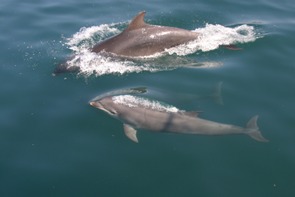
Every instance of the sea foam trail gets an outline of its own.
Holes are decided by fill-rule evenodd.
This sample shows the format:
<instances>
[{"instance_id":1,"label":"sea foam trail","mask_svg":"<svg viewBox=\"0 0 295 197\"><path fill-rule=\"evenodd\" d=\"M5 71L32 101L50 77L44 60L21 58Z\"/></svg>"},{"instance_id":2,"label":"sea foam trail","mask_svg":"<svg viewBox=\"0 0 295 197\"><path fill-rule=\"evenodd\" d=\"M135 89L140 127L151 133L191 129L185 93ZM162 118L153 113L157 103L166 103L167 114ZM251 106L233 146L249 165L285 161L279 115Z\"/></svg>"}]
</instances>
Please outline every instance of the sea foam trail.
<instances>
[{"instance_id":1,"label":"sea foam trail","mask_svg":"<svg viewBox=\"0 0 295 197\"><path fill-rule=\"evenodd\" d=\"M242 25L234 28L226 27L219 25L206 24L205 28L198 28L192 31L199 33L200 36L195 40L185 44L172 48L165 50L169 55L174 53L180 56L184 56L190 54L200 51L206 52L214 50L220 47L220 46L224 46L234 44L251 42L255 41L258 37L255 32L253 26L246 25Z\"/></svg>"},{"instance_id":2,"label":"sea foam trail","mask_svg":"<svg viewBox=\"0 0 295 197\"><path fill-rule=\"evenodd\" d=\"M184 58L180 62L176 61L181 58L166 62L166 64L158 64L156 60L161 57L167 55L172 55L180 57L195 53L199 51L208 52L216 49L223 45L227 45L252 42L259 38L253 26L247 25L242 25L235 27L227 27L220 25L205 24L207 25L202 28L198 28L192 31L199 33L200 35L197 39L186 44L185 44L165 50L163 53L159 53L148 57L142 57L140 61L124 60L116 58L108 57L104 55L91 52L91 48L97 43L121 32L128 23L123 23L103 24L99 26L85 27L82 28L70 38L68 38L66 44L74 53L75 57L67 62L70 66L80 67L79 75L86 76L94 75L99 76L109 74L113 74L122 75L128 73L137 73L145 71L152 72L175 69L183 64L185 66L190 66L191 63L183 62ZM212 67L212 62L208 62L197 66L204 67ZM145 61L147 60L154 60L152 61Z\"/></svg>"}]
</instances>

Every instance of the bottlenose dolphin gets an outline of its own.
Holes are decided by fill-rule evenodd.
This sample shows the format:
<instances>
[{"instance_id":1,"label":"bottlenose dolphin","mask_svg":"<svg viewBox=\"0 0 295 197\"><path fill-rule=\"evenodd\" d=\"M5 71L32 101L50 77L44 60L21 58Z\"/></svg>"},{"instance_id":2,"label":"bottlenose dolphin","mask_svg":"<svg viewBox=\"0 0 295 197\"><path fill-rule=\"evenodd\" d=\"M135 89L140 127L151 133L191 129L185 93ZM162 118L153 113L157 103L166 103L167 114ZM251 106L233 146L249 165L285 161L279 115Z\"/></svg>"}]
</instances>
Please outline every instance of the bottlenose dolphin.
<instances>
[{"instance_id":1,"label":"bottlenose dolphin","mask_svg":"<svg viewBox=\"0 0 295 197\"><path fill-rule=\"evenodd\" d=\"M164 26L152 25L145 23L144 18L146 12L142 11L135 16L126 29L117 35L114 36L95 45L90 51L113 57L118 57L123 58L132 59L151 56L162 52L166 49L190 42L198 38L199 34L188 30L172 27ZM70 66L66 63L62 63L55 68L54 74L70 71L68 72L74 72L79 70L79 68L74 66ZM74 57L69 58L73 59Z\"/></svg>"},{"instance_id":2,"label":"bottlenose dolphin","mask_svg":"<svg viewBox=\"0 0 295 197\"><path fill-rule=\"evenodd\" d=\"M151 102L148 100L141 97L130 95L121 95L119 96L109 96L96 100L90 101L90 105L101 110L106 112L113 117L122 121L124 125L124 131L127 137L133 141L138 142L136 129L144 129L157 132L165 132L187 134L219 135L234 134L245 134L258 141L263 142L269 141L263 137L257 125L258 116L257 115L251 118L247 124L246 128L241 127L228 124L225 124L203 119L197 117L196 113L183 111L173 107L166 108L159 104L159 102Z\"/></svg>"},{"instance_id":3,"label":"bottlenose dolphin","mask_svg":"<svg viewBox=\"0 0 295 197\"><path fill-rule=\"evenodd\" d=\"M92 49L92 51L98 53L102 51L115 54L119 56L132 57L139 57L150 56L160 52L162 52L166 49L180 45L196 39L198 38L198 33L183 29L173 27L153 25L148 24L144 22L144 17L146 12L142 12L138 13L130 23L128 27L124 31L117 35L99 43L95 45Z\"/></svg>"}]
</instances>

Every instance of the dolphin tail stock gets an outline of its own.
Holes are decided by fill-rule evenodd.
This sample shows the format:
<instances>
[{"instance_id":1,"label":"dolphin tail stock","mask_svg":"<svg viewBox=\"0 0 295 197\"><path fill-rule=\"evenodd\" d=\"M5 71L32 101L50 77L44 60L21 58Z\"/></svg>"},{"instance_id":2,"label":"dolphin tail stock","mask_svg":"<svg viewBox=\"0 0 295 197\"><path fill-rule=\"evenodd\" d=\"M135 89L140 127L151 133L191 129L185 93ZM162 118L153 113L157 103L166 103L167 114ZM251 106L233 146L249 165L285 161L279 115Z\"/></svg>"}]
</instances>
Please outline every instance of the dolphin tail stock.
<instances>
[{"instance_id":1,"label":"dolphin tail stock","mask_svg":"<svg viewBox=\"0 0 295 197\"><path fill-rule=\"evenodd\" d=\"M254 116L248 121L246 129L247 130L246 133L248 135L255 140L261 142L267 142L270 140L268 140L262 136L261 132L259 131L259 127L257 125L257 120L259 116L257 115Z\"/></svg>"}]
</instances>

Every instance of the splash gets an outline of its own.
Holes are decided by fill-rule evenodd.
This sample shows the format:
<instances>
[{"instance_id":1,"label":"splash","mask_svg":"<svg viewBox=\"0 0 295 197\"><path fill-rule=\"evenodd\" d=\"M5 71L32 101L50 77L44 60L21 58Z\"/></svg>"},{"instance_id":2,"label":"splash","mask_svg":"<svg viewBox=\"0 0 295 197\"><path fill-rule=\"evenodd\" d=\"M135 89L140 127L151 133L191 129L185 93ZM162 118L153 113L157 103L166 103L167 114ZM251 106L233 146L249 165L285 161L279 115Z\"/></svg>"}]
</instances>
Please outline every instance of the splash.
<instances>
[{"instance_id":1,"label":"splash","mask_svg":"<svg viewBox=\"0 0 295 197\"><path fill-rule=\"evenodd\" d=\"M142 58L135 60L129 60L110 57L104 55L91 52L91 48L97 43L121 32L126 26L128 23L121 23L103 24L99 26L85 27L81 28L79 32L75 33L72 37L67 39L66 45L73 51L75 55L73 59L67 61L68 66L80 67L79 75L85 76L87 77L91 75L99 76L109 74L114 74L121 75L129 73L138 73L146 71L151 72L155 72L174 69L180 67L212 67L212 65L220 65L219 63L213 62L198 63L189 61L188 58L182 57L199 51L208 52L216 49L223 45L227 45L251 42L255 41L258 37L253 26L246 25L242 25L235 27L225 27L221 25L216 25L208 24L202 28L198 28L192 31L199 33L200 35L198 39L182 45L168 49L161 53L158 53L152 56ZM166 58L170 56L174 56L171 58ZM164 59L165 63L160 60Z\"/></svg>"},{"instance_id":2,"label":"splash","mask_svg":"<svg viewBox=\"0 0 295 197\"><path fill-rule=\"evenodd\" d=\"M129 73L137 73L145 71L154 72L156 72L160 70L160 68L157 68L147 64L139 65L137 63L130 61L126 60L122 60L109 57L99 54L94 53L87 50L77 54L73 59L68 61L67 64L70 66L77 66L80 68L79 75L85 76L87 77L91 75L99 76L109 74L114 74L121 75Z\"/></svg>"},{"instance_id":3,"label":"splash","mask_svg":"<svg viewBox=\"0 0 295 197\"><path fill-rule=\"evenodd\" d=\"M90 48L96 44L96 43L101 41L108 37L112 36L116 34L120 33L120 30L116 27L121 24L119 22L118 24L114 24L106 25L108 24L103 24L99 26L94 26L86 28L87 27L83 27L78 31L80 32L75 33L72 37L67 39L67 43L66 44L68 47L70 49L77 53L78 53L85 50Z\"/></svg>"},{"instance_id":4,"label":"splash","mask_svg":"<svg viewBox=\"0 0 295 197\"><path fill-rule=\"evenodd\" d=\"M237 27L232 28L219 25L206 24L205 28L199 28L192 30L200 35L197 39L186 44L185 44L165 50L169 55L174 53L180 56L183 56L194 53L198 51L208 52L219 48L220 46L227 45L252 42L255 41L258 37L255 32L253 26L246 25L242 25Z\"/></svg>"},{"instance_id":5,"label":"splash","mask_svg":"<svg viewBox=\"0 0 295 197\"><path fill-rule=\"evenodd\" d=\"M159 111L176 113L180 111L179 109L175 107L158 101L152 100L150 100L146 98L130 95L119 95L121 96L116 96L112 97L113 102L117 104L120 104L125 105L132 108L137 107L141 107Z\"/></svg>"}]
</instances>

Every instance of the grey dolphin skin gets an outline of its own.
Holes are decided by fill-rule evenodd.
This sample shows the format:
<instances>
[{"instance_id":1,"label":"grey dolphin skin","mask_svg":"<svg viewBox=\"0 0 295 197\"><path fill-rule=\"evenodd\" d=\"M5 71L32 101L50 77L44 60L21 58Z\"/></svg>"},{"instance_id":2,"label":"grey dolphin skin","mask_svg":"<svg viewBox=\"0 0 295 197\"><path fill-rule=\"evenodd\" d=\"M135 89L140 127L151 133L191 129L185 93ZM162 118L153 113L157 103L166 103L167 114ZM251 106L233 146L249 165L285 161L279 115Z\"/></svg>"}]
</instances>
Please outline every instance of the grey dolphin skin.
<instances>
[{"instance_id":1,"label":"grey dolphin skin","mask_svg":"<svg viewBox=\"0 0 295 197\"><path fill-rule=\"evenodd\" d=\"M94 46L92 51L98 53L102 51L115 54L120 56L133 57L137 57L148 56L153 55L157 53L162 52L166 49L183 44L198 38L198 33L194 32L183 29L172 27L152 25L145 23L144 20L145 12L143 11L138 14L130 23L129 25L124 31L117 35Z\"/></svg>"},{"instance_id":2,"label":"grey dolphin skin","mask_svg":"<svg viewBox=\"0 0 295 197\"><path fill-rule=\"evenodd\" d=\"M136 134L138 129L143 129L156 132L164 132L186 134L216 135L237 134L245 134L257 141L262 142L267 142L268 140L263 137L257 125L258 116L252 117L247 124L246 128L241 127L228 124L225 124L203 119L197 117L195 113L186 112L181 110L175 111L171 111L153 107L155 105L145 105L130 103L117 102L115 98L115 97L109 96L96 100L90 101L90 105L101 110L106 112L113 117L122 121L124 125L124 131L127 137L133 141L138 142Z\"/></svg>"},{"instance_id":3,"label":"grey dolphin skin","mask_svg":"<svg viewBox=\"0 0 295 197\"><path fill-rule=\"evenodd\" d=\"M198 38L198 33L183 29L172 27L152 25L145 23L144 21L145 11L138 13L130 23L128 27L121 33L99 43L94 46L90 51L97 53L102 53L105 55L131 59L150 56L164 51L166 49L187 43ZM75 72L80 69L77 67L67 65L67 63L62 63L56 67L53 73L56 74L66 72Z\"/></svg>"}]
</instances>

